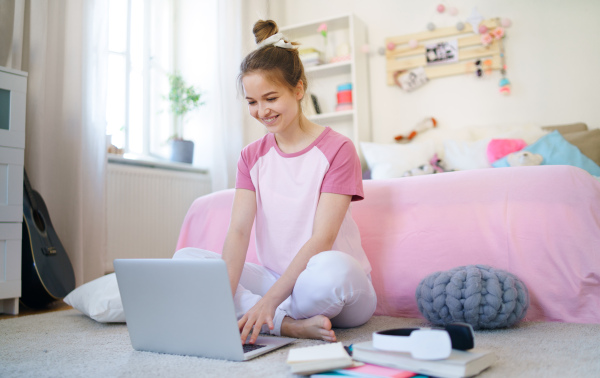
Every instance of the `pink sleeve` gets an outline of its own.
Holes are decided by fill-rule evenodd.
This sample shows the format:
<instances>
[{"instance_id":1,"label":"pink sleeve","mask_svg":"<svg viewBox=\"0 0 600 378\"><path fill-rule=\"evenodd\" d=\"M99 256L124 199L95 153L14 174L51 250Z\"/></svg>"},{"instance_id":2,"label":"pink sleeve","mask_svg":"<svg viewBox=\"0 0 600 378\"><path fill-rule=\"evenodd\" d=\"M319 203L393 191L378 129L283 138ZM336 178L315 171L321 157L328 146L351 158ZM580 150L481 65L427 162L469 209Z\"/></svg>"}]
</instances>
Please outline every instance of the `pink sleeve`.
<instances>
[{"instance_id":1,"label":"pink sleeve","mask_svg":"<svg viewBox=\"0 0 600 378\"><path fill-rule=\"evenodd\" d=\"M359 158L353 144L349 140L342 143L339 149L335 152L333 156L327 156L331 166L325 175L320 192L334 193L348 195L352 195L352 201L358 201L364 199L364 195L362 181L362 172ZM324 154L328 155L326 150Z\"/></svg>"},{"instance_id":2,"label":"pink sleeve","mask_svg":"<svg viewBox=\"0 0 600 378\"><path fill-rule=\"evenodd\" d=\"M250 169L248 165L248 161L247 157L248 149L244 149L242 152L238 161L238 167L236 177L236 186L235 184L236 189L246 189L256 191L251 179L250 173Z\"/></svg>"}]
</instances>

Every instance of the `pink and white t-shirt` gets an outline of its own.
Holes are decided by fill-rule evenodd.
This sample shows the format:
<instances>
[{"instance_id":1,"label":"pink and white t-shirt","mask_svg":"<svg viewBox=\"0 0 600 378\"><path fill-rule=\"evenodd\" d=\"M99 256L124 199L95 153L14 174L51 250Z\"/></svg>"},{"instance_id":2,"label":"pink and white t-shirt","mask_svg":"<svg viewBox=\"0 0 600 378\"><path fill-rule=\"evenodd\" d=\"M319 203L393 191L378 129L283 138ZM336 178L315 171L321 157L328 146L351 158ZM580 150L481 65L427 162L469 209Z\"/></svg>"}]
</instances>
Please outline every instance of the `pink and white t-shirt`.
<instances>
[{"instance_id":1,"label":"pink and white t-shirt","mask_svg":"<svg viewBox=\"0 0 600 378\"><path fill-rule=\"evenodd\" d=\"M360 162L354 146L350 139L327 127L311 145L299 152L288 154L281 151L277 145L274 134L268 134L244 148L239 159L235 188L255 191L257 203L255 231L257 256L262 265L281 275L286 269L297 253L312 235L314 219L321 192L351 195L353 201L362 200L364 195ZM371 267L361 244L359 230L351 215L351 205L345 216L332 249L350 254L360 263L366 274L370 273Z\"/></svg>"}]
</instances>

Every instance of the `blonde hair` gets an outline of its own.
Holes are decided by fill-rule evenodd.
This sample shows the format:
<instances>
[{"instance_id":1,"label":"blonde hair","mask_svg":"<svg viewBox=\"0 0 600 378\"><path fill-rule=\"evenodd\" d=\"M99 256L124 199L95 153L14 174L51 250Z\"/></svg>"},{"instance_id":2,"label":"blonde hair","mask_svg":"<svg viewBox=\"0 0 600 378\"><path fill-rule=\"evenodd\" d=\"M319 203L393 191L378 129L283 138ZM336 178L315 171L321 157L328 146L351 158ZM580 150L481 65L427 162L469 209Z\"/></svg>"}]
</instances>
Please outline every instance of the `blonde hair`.
<instances>
[{"instance_id":1,"label":"blonde hair","mask_svg":"<svg viewBox=\"0 0 600 378\"><path fill-rule=\"evenodd\" d=\"M252 52L245 57L240 66L240 72L238 76L238 84L240 89L242 89L242 80L247 74L259 72L274 82L284 85L293 91L296 86L301 81L305 92L307 91L308 83L305 74L303 65L300 59L297 49L292 49L284 48L272 45L266 45ZM263 41L278 32L278 27L275 21L271 20L259 20L254 24L253 33L257 44ZM294 41L291 45L298 45Z\"/></svg>"}]
</instances>

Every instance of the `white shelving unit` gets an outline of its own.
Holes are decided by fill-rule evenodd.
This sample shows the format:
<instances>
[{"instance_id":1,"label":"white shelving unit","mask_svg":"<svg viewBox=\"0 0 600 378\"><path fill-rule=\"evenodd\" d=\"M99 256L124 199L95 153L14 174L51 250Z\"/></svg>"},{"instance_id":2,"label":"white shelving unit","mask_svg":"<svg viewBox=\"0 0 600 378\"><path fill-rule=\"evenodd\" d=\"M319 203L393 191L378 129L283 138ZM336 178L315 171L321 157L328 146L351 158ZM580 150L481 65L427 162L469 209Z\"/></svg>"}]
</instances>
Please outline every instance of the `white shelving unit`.
<instances>
[{"instance_id":1,"label":"white shelving unit","mask_svg":"<svg viewBox=\"0 0 600 378\"><path fill-rule=\"evenodd\" d=\"M328 31L328 43L333 50L344 43L350 48L350 60L332 63L326 63L314 66L304 66L308 82L308 92L313 94L317 97L322 113L310 116L310 120L324 126L329 126L333 129L351 138L360 154L359 141L371 141L371 127L368 64L367 56L361 52L361 47L367 43L367 33L365 25L353 14L323 19L301 24L283 27L279 30L289 39L301 43L300 48L312 47L325 53L324 48L324 38L317 30L321 24L326 23ZM337 86L348 82L352 83L353 110L336 111L337 97Z\"/></svg>"},{"instance_id":2,"label":"white shelving unit","mask_svg":"<svg viewBox=\"0 0 600 378\"><path fill-rule=\"evenodd\" d=\"M25 120L27 77L27 73L0 66L0 313L18 314L21 291L21 253L23 210L23 179L25 136Z\"/></svg>"}]
</instances>

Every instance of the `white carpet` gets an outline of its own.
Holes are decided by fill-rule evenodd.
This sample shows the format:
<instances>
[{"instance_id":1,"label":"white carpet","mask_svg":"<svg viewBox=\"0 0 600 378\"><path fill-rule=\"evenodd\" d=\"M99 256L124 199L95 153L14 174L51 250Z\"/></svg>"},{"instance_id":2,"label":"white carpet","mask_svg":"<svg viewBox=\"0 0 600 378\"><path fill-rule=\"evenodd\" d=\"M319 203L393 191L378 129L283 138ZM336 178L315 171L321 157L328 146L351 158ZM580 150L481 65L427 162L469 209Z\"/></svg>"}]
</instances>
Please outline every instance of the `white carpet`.
<instances>
[{"instance_id":1,"label":"white carpet","mask_svg":"<svg viewBox=\"0 0 600 378\"><path fill-rule=\"evenodd\" d=\"M43 314L0 320L0 377L185 377L189 376L210 377L292 377L285 363L289 348L319 344L318 341L307 340L297 341L292 345L247 362L231 362L201 358L138 352L132 349L126 326L122 324L100 324L86 317L74 309ZM510 329L476 332L476 346L495 351L498 360L492 367L482 373L480 377L577 377L600 376L600 325L528 322L524 322ZM362 327L345 330L336 330L339 339L345 345L368 340L373 331L393 328L425 326L424 320L386 317L375 317Z\"/></svg>"}]
</instances>

